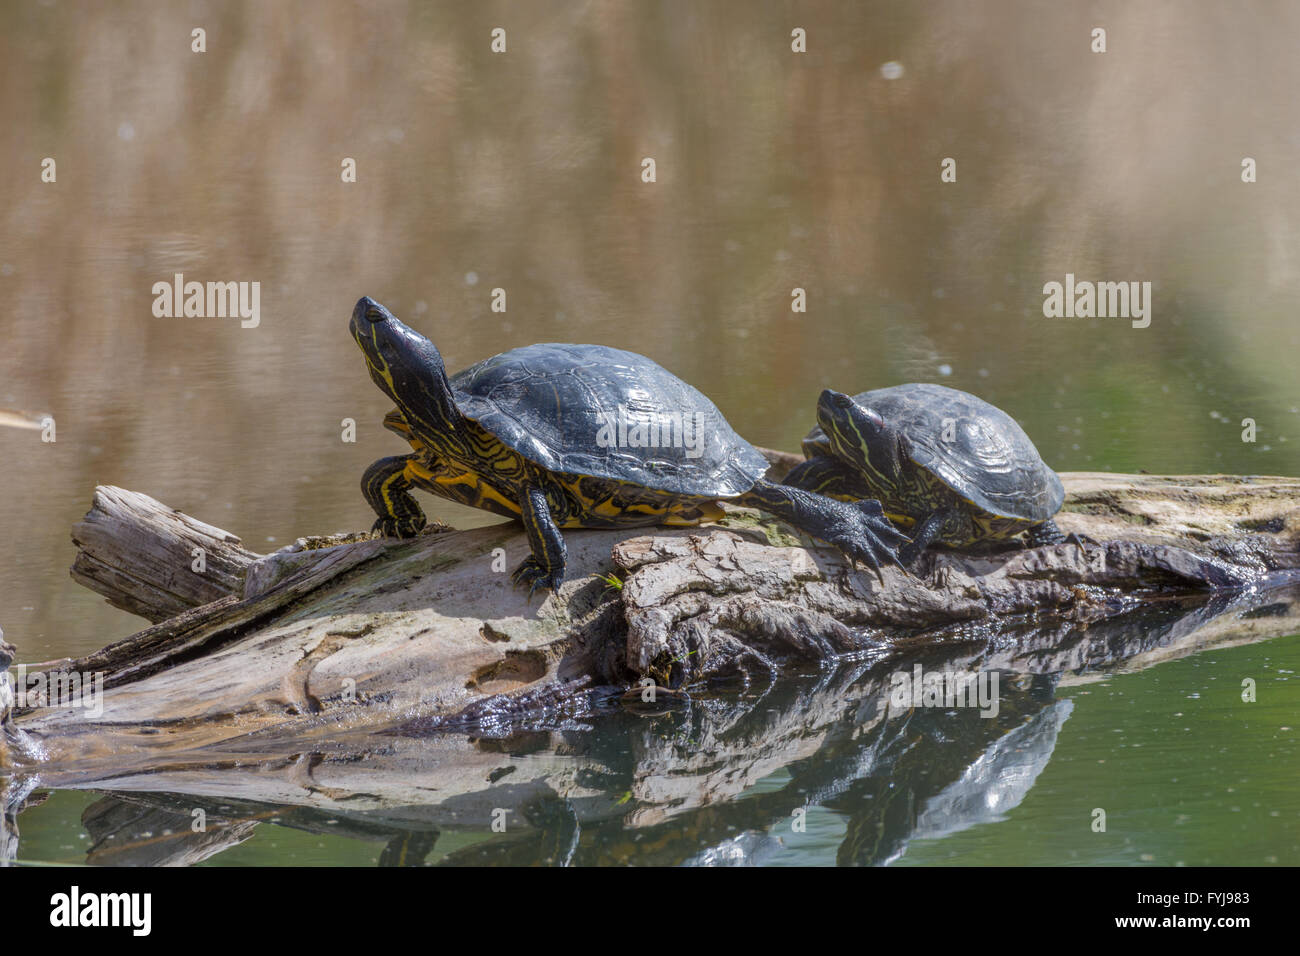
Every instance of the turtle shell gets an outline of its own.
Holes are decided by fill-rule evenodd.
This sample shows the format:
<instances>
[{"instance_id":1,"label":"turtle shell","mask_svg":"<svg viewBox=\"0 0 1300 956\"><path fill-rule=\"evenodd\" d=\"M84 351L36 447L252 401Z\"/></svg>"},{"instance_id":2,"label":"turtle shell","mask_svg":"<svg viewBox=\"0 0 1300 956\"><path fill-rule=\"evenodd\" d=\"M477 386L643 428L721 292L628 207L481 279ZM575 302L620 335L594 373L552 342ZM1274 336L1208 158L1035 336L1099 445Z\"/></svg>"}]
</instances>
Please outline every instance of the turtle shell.
<instances>
[{"instance_id":1,"label":"turtle shell","mask_svg":"<svg viewBox=\"0 0 1300 956\"><path fill-rule=\"evenodd\" d=\"M1054 471L1045 464L1031 440L1017 422L1000 409L968 393L935 384L914 383L864 392L854 396L854 401L879 413L888 425L901 431L909 458L984 511L997 516L1039 522L1047 520L1060 509L1064 496L1062 483ZM819 425L804 440L805 453L829 453L829 442ZM942 440L947 419L955 424L952 441Z\"/></svg>"},{"instance_id":2,"label":"turtle shell","mask_svg":"<svg viewBox=\"0 0 1300 956\"><path fill-rule=\"evenodd\" d=\"M464 370L450 379L458 409L516 452L552 472L620 481L674 494L719 498L734 497L750 490L767 469L766 459L733 430L714 404L700 392L643 355L604 346L543 343L507 351ZM655 424L657 435L642 434L646 448L619 441L620 414L629 435L639 423ZM696 430L685 433L698 453L687 447L681 424Z\"/></svg>"}]
</instances>

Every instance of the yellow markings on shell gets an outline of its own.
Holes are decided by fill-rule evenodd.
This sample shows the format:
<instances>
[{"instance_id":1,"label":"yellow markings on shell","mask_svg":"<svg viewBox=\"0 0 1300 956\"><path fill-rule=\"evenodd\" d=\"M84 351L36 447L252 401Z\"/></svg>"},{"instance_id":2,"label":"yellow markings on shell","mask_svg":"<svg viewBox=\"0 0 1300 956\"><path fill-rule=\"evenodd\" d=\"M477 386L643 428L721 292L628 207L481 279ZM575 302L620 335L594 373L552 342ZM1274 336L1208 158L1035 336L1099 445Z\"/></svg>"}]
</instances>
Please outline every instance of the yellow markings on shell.
<instances>
[{"instance_id":1,"label":"yellow markings on shell","mask_svg":"<svg viewBox=\"0 0 1300 956\"><path fill-rule=\"evenodd\" d=\"M612 500L608 498L598 501L592 500L583 494L578 483L567 483L563 485L578 499L588 513L598 517L615 518L622 514L635 509L618 507Z\"/></svg>"},{"instance_id":2,"label":"yellow markings on shell","mask_svg":"<svg viewBox=\"0 0 1300 956\"><path fill-rule=\"evenodd\" d=\"M613 521L628 515L643 515L649 518L660 519L661 524L692 526L703 520L699 515L703 508L699 500L675 499L667 495L660 501L641 501L619 506L611 495L598 499L592 498L583 486L583 476L577 476L559 482L582 507L582 513L562 520L561 527L570 528L585 527L584 521L587 516L603 518ZM712 506L720 518L723 514L720 508Z\"/></svg>"},{"instance_id":3,"label":"yellow markings on shell","mask_svg":"<svg viewBox=\"0 0 1300 956\"><path fill-rule=\"evenodd\" d=\"M518 501L503 495L488 483L481 480L478 475L464 471L441 470L436 473L428 473L427 481L450 490L458 486L473 491L471 499L481 503L489 501L505 508L510 512L517 515L521 513ZM464 501L466 496L449 493L448 497L455 501Z\"/></svg>"},{"instance_id":4,"label":"yellow markings on shell","mask_svg":"<svg viewBox=\"0 0 1300 956\"><path fill-rule=\"evenodd\" d=\"M384 420L385 427L403 436L417 453L402 472L412 484L459 503L516 516L522 515L517 498L502 492L497 485L510 489L525 481L528 465L522 457L480 426L469 430L468 437L475 460L472 464L446 457L442 451L420 440L399 410L394 409ZM712 501L687 496L679 498L665 492L660 496L645 496L641 485L604 479L593 486L591 476L550 474L578 508L571 515L568 508L552 509L557 526L567 529L590 527L592 519L616 525L623 519L644 517L646 525L692 526L726 517L722 508ZM622 496L612 489L624 485L630 492ZM593 497L594 489L601 488L601 493ZM386 486L383 497L388 501Z\"/></svg>"},{"instance_id":5,"label":"yellow markings on shell","mask_svg":"<svg viewBox=\"0 0 1300 956\"><path fill-rule=\"evenodd\" d=\"M697 514L683 513L673 513L668 515L663 523L668 526L693 526L703 523L719 521L726 517L726 512L716 502L702 501L694 504L690 510Z\"/></svg>"}]
</instances>

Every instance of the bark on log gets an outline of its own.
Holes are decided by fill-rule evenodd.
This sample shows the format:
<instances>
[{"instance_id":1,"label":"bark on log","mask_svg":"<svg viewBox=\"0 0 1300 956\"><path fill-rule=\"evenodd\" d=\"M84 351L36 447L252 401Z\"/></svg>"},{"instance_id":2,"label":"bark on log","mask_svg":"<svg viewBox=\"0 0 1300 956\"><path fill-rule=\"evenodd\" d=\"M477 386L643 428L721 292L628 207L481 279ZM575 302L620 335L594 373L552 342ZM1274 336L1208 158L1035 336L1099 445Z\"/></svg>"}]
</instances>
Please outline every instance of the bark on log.
<instances>
[{"instance_id":1,"label":"bark on log","mask_svg":"<svg viewBox=\"0 0 1300 956\"><path fill-rule=\"evenodd\" d=\"M857 651L877 660L904 649L959 641L995 644L1029 621L1040 653L1075 641L1079 632L1176 594L1260 590L1293 580L1300 565L1300 480L1282 478L1178 477L1064 474L1067 501L1057 523L1098 542L982 553L932 552L914 575L886 568L882 584L774 520L734 508L723 525L688 529L568 532L569 576L560 594L529 604L507 573L528 551L522 530L515 524L429 534L410 541L310 539L264 558L243 550L234 536L189 519L142 495L100 488L82 529L120 529L112 535L80 532L103 569L88 580L118 606L134 605L149 617L184 604L180 613L60 670L105 677L101 714L28 693L8 734L8 761L74 776L111 763L115 774L147 773L184 755L223 760L267 746L304 753L346 736L392 727L408 732L528 725L579 713L592 686L630 686L647 677L669 688L712 678L766 678L790 663ZM220 572L194 581L190 545L221 553ZM14 743L23 731L41 748L38 759Z\"/></svg>"},{"instance_id":2,"label":"bark on log","mask_svg":"<svg viewBox=\"0 0 1300 956\"><path fill-rule=\"evenodd\" d=\"M1300 585L1271 591L1264 605L1247 593L1224 592L1178 599L1084 627L1069 623L1007 630L989 642L966 634L929 634L782 681L762 695L760 704L736 695L684 704L667 699L653 711L611 716L601 707L602 720L619 720L615 745L605 747L570 714L487 733L412 735L394 727L351 734L327 722L307 736L288 726L198 751L159 754L149 766L124 767L111 758L46 764L7 794L6 807L20 807L33 786L110 791L82 816L95 844L86 861L137 865L197 860L275 821L299 829L386 843L379 861L422 860L445 829L484 830L503 809L509 813L508 833L447 857L447 863L626 863L630 840L578 839L604 823L640 832L636 863L752 862L778 850L769 834L795 810L817 802L844 814L849 824L840 853L842 863L880 863L899 855L909 840L977 825L1016 806L1048 760L1073 702L1053 698L1053 675L1064 673L1063 683L1087 680L1148 661L1295 632L1300 628ZM967 711L962 719L941 708L896 707L889 702L892 675L921 659L929 671L1002 672L995 719ZM790 783L736 796L784 767ZM190 826L196 809L206 812L208 833L195 835ZM849 789L874 797L836 802Z\"/></svg>"},{"instance_id":3,"label":"bark on log","mask_svg":"<svg viewBox=\"0 0 1300 956\"><path fill-rule=\"evenodd\" d=\"M10 766L12 761L10 741L16 739L18 732L13 719L13 710L15 703L15 695L8 674L8 670L16 654L16 648L4 641L4 631L0 629L0 772ZM3 836L0 832L0 843Z\"/></svg>"},{"instance_id":4,"label":"bark on log","mask_svg":"<svg viewBox=\"0 0 1300 956\"><path fill-rule=\"evenodd\" d=\"M156 623L235 592L242 586L247 567L259 556L242 547L239 537L166 507L145 495L110 486L96 487L94 504L88 515L73 528L72 538L79 551L70 571L76 581L106 596L112 605ZM200 572L193 569L200 559L204 567Z\"/></svg>"}]
</instances>

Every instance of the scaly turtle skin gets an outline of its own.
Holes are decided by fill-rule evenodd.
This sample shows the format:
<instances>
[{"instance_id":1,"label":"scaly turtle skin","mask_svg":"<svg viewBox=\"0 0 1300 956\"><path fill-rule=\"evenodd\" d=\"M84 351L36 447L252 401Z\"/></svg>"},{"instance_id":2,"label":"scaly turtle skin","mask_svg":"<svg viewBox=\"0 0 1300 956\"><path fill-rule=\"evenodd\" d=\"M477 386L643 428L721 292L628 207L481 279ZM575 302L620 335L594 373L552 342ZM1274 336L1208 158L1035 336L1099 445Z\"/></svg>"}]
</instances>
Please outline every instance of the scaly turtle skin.
<instances>
[{"instance_id":1,"label":"scaly turtle skin","mask_svg":"<svg viewBox=\"0 0 1300 956\"><path fill-rule=\"evenodd\" d=\"M384 424L407 440L413 453L377 460L364 474L361 489L378 516L374 529L388 536L410 537L420 532L427 520L409 490L413 488L523 521L532 553L513 573L515 583L558 589L563 580L566 550L560 529L694 524L723 517L719 499L762 509L873 567L897 561L896 546L907 539L890 524L877 501L844 502L762 480L768 462L736 434L709 399L652 361L635 353L594 345L541 344L516 349L483 361L449 379L437 348L372 299L363 296L351 314L350 331L365 356L372 381L397 405Z\"/></svg>"},{"instance_id":2,"label":"scaly turtle skin","mask_svg":"<svg viewBox=\"0 0 1300 956\"><path fill-rule=\"evenodd\" d=\"M913 529L913 541L900 553L904 564L910 564L932 543L961 547L978 541L1004 539L1026 531L1028 543L1039 545L1066 540L1051 519L1063 503L1063 488L1058 476L1044 463L1030 439L1010 415L966 392L931 384L908 384L865 392L852 397L828 389L818 401L817 425L802 442L806 461L791 471L784 483L840 499L879 498L887 515L902 527Z\"/></svg>"}]
</instances>

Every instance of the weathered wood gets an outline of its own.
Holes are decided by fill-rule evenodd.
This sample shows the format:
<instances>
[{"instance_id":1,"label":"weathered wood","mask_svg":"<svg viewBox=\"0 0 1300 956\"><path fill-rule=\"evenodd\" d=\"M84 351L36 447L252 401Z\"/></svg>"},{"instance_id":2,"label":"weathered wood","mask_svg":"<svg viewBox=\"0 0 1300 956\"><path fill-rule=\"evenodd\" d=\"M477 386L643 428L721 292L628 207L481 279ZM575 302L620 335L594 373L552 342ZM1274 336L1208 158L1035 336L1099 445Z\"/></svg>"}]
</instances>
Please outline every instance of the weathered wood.
<instances>
[{"instance_id":1,"label":"weathered wood","mask_svg":"<svg viewBox=\"0 0 1300 956\"><path fill-rule=\"evenodd\" d=\"M877 633L1037 615L1077 621L1110 616L1151 595L1184 591L1246 588L1284 581L1300 564L1300 480L1264 478L1234 479L1066 474L1066 511L1057 520L1063 530L1098 539L1096 543L998 551L982 555L940 550L931 553L914 579L893 568L887 570L883 588L850 569L838 554L774 548L722 534L684 538L644 537L624 541L614 547L615 562L630 574L623 590L629 667L672 684L691 673L680 665L688 654L702 662L694 676L709 676L713 662L729 668L742 659L775 670L766 647L785 655L827 656L861 648L864 627Z\"/></svg>"},{"instance_id":2,"label":"weathered wood","mask_svg":"<svg viewBox=\"0 0 1300 956\"><path fill-rule=\"evenodd\" d=\"M774 520L734 508L722 525L688 529L566 532L570 569L560 594L531 602L509 583L509 570L528 553L523 531L513 523L398 542L359 535L333 547L323 538L255 560L241 585L231 579L221 596L69 665L68 670L105 676L102 714L29 702L17 711L16 725L41 745L46 773L110 756L123 775L184 754L230 755L275 739L307 748L342 735L384 727L453 728L562 712L583 687L632 684L646 677L672 688L713 677L765 678L791 661L825 658L845 652L885 653L893 647L991 636L1032 620L1038 637L1114 619L1169 595L1263 589L1293 579L1300 566L1300 480L1279 478L1174 477L1079 474L1063 476L1068 498L1059 525L1097 542L979 553L932 552L913 574L887 567L882 583ZM104 488L95 499L146 557L143 581L167 580L157 555L178 553L150 539L176 540L172 511ZM122 546L115 565L130 571L129 549ZM228 542L232 537L212 528L206 538ZM173 605L188 591L167 589Z\"/></svg>"},{"instance_id":3,"label":"weathered wood","mask_svg":"<svg viewBox=\"0 0 1300 956\"><path fill-rule=\"evenodd\" d=\"M16 654L14 646L5 642L3 630L0 630L0 771L10 765L12 759L10 755L12 748L11 741L17 734L12 715L15 699L15 695L7 672Z\"/></svg>"},{"instance_id":4,"label":"weathered wood","mask_svg":"<svg viewBox=\"0 0 1300 956\"><path fill-rule=\"evenodd\" d=\"M73 528L72 539L79 551L70 571L76 581L105 596L110 604L155 622L165 620L188 609L218 599L242 587L247 567L260 556L244 548L238 537L165 506L146 495L110 486L96 487L92 510ZM203 571L192 569L201 557Z\"/></svg>"},{"instance_id":5,"label":"weathered wood","mask_svg":"<svg viewBox=\"0 0 1300 956\"><path fill-rule=\"evenodd\" d=\"M854 863L883 863L910 839L984 822L983 807L1010 808L1046 763L1072 704L1050 693L1055 674L1068 684L1203 650L1294 633L1300 628L1300 585L1271 590L1264 605L1248 593L1225 592L1169 601L1136 614L1091 623L1009 627L985 641L975 632L929 632L773 685L757 706L731 695L691 709L667 702L639 721L620 720L618 747L583 747L573 722L580 710L541 722L534 713L485 731L415 736L398 726L368 727L353 733L328 720L310 728L284 726L201 750L154 753L149 761L126 764L113 751L43 766L27 779L47 787L110 791L82 817L95 845L89 860L139 864L195 859L276 819L291 827L401 845L405 838L461 827L481 832L507 810L509 830L483 850L501 862L557 862L535 846L540 830L576 843L574 828L613 819L645 836L637 844L639 862L679 863L716 853L723 863L739 850L762 856L762 836L809 802L830 803L849 787L877 795L842 807L850 824L843 855ZM998 719L955 719L942 708L898 708L888 701L893 676L921 661L929 671L1002 671ZM616 863L631 841L587 840L575 862ZM791 779L784 787L751 789L784 768ZM194 809L205 810L210 836L191 832ZM17 789L5 802L18 807L31 790Z\"/></svg>"},{"instance_id":6,"label":"weathered wood","mask_svg":"<svg viewBox=\"0 0 1300 956\"><path fill-rule=\"evenodd\" d=\"M30 766L40 762L44 756L37 743L18 726L14 716L16 709L21 702L18 698L8 670L16 655L16 649L5 641L3 631L0 629L0 772L23 766ZM0 863L5 859L3 852L7 838L5 821L0 817ZM5 811L12 809L7 801ZM25 798L30 788L21 795Z\"/></svg>"}]
</instances>

